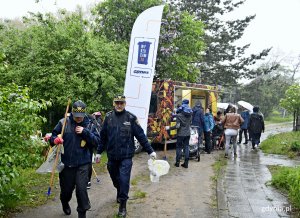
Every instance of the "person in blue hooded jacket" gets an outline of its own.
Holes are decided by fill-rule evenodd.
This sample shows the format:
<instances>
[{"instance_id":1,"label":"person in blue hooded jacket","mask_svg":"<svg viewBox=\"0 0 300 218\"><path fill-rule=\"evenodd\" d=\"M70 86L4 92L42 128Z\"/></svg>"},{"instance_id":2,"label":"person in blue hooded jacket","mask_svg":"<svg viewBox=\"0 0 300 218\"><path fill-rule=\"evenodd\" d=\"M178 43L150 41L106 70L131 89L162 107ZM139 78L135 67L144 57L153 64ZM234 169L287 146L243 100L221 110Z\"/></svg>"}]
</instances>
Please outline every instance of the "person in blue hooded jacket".
<instances>
[{"instance_id":1,"label":"person in blue hooded jacket","mask_svg":"<svg viewBox=\"0 0 300 218\"><path fill-rule=\"evenodd\" d=\"M204 118L204 131L205 147L205 151L209 154L211 153L212 145L211 147L212 142L211 139L212 135L212 131L215 125L214 120L214 119L211 113L211 109L209 108L207 108L206 111Z\"/></svg>"},{"instance_id":2,"label":"person in blue hooded jacket","mask_svg":"<svg viewBox=\"0 0 300 218\"><path fill-rule=\"evenodd\" d=\"M189 148L190 130L192 115L193 111L192 110L189 106L189 100L187 99L183 99L182 104L178 109L177 111L176 120L176 125L173 127L166 127L168 131L168 129L177 129L177 133L176 152L176 161L174 165L179 168L180 161L182 154L182 149L184 150L185 158L184 163L180 165L185 168L188 168L189 156Z\"/></svg>"},{"instance_id":3,"label":"person in blue hooded jacket","mask_svg":"<svg viewBox=\"0 0 300 218\"><path fill-rule=\"evenodd\" d=\"M78 218L86 218L86 211L91 208L87 190L87 186L89 178L88 174L92 159L90 149L97 146L100 140L100 136L96 131L89 128L90 124L90 121L86 115L86 105L80 100L74 103L72 107L72 112L69 117L67 117L63 138L61 138L62 127L64 122L64 118L60 120L53 130L50 140L51 147L58 144L63 144L64 151L61 156L61 160L64 165L64 169L59 174L61 192L60 193L60 198L65 215L71 215L71 209L68 202L71 200L73 191L76 187L77 206Z\"/></svg>"},{"instance_id":4,"label":"person in blue hooded jacket","mask_svg":"<svg viewBox=\"0 0 300 218\"><path fill-rule=\"evenodd\" d=\"M249 111L246 108L241 114L242 119L243 117L244 123L240 126L239 135L239 139L238 144L241 144L242 140L242 136L244 132L245 141L244 144L248 144L248 131L250 115Z\"/></svg>"}]
</instances>

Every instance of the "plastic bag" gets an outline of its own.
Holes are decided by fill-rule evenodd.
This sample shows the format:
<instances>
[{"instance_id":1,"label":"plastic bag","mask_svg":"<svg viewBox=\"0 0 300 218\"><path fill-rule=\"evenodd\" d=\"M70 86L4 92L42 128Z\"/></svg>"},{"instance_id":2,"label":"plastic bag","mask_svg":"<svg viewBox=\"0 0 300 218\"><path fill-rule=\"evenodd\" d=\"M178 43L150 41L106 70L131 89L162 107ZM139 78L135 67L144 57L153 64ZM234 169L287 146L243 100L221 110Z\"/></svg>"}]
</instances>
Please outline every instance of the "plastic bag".
<instances>
[{"instance_id":1,"label":"plastic bag","mask_svg":"<svg viewBox=\"0 0 300 218\"><path fill-rule=\"evenodd\" d=\"M148 162L148 167L150 171L150 178L151 182L159 182L159 177L168 173L170 166L168 162L164 160L157 160L149 159Z\"/></svg>"},{"instance_id":2,"label":"plastic bag","mask_svg":"<svg viewBox=\"0 0 300 218\"><path fill-rule=\"evenodd\" d=\"M59 146L56 146L52 148L49 153L47 159L36 171L38 173L44 174L45 173L51 173L52 171L53 166L56 158L57 152L57 147ZM59 155L57 164L56 169L56 171L60 173L64 168L64 164L61 161L61 153L63 153L63 145L61 145L61 147L60 151L58 155Z\"/></svg>"},{"instance_id":3,"label":"plastic bag","mask_svg":"<svg viewBox=\"0 0 300 218\"><path fill-rule=\"evenodd\" d=\"M189 145L197 145L198 143L198 139L199 135L198 137L198 132L196 128L190 128L190 131L191 135L190 133Z\"/></svg>"}]
</instances>

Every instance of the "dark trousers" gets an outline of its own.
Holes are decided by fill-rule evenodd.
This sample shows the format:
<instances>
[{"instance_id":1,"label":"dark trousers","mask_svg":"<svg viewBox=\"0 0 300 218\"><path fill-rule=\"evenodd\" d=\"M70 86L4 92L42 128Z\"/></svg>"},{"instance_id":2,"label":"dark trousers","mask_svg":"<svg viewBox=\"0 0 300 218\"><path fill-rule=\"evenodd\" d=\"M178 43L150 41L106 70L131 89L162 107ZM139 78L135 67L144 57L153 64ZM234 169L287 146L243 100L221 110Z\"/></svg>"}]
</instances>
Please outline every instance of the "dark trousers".
<instances>
[{"instance_id":1,"label":"dark trousers","mask_svg":"<svg viewBox=\"0 0 300 218\"><path fill-rule=\"evenodd\" d=\"M203 132L203 129L199 127L197 127L198 135L198 146L202 145L203 144L203 140L202 136Z\"/></svg>"},{"instance_id":2,"label":"dark trousers","mask_svg":"<svg viewBox=\"0 0 300 218\"><path fill-rule=\"evenodd\" d=\"M177 136L176 149L176 163L179 163L182 155L182 149L184 150L185 160L186 161L188 161L189 157L189 142L190 136Z\"/></svg>"},{"instance_id":3,"label":"dark trousers","mask_svg":"<svg viewBox=\"0 0 300 218\"><path fill-rule=\"evenodd\" d=\"M117 197L121 202L126 200L127 202L130 185L130 180L132 165L132 160L130 157L129 159L115 160L108 160L107 167L108 170L114 186L117 190Z\"/></svg>"},{"instance_id":4,"label":"dark trousers","mask_svg":"<svg viewBox=\"0 0 300 218\"><path fill-rule=\"evenodd\" d=\"M242 135L244 132L245 142L246 144L248 141L248 130L246 129L240 129L239 132L239 141L237 142L241 143L242 141Z\"/></svg>"},{"instance_id":5,"label":"dark trousers","mask_svg":"<svg viewBox=\"0 0 300 218\"><path fill-rule=\"evenodd\" d=\"M254 148L255 144L258 145L259 145L260 141L261 133L252 133L252 145Z\"/></svg>"},{"instance_id":6,"label":"dark trousers","mask_svg":"<svg viewBox=\"0 0 300 218\"><path fill-rule=\"evenodd\" d=\"M211 132L205 132L204 130L205 145L205 150L207 153L211 153Z\"/></svg>"},{"instance_id":7,"label":"dark trousers","mask_svg":"<svg viewBox=\"0 0 300 218\"><path fill-rule=\"evenodd\" d=\"M77 209L78 212L84 212L89 209L91 208L89 199L86 186L87 186L88 180L88 172L90 165L91 164L86 164L81 166L75 167L69 167L65 166L63 170L59 175L61 192L60 195L60 199L63 205L67 203L71 200L73 191L76 187Z\"/></svg>"},{"instance_id":8,"label":"dark trousers","mask_svg":"<svg viewBox=\"0 0 300 218\"><path fill-rule=\"evenodd\" d=\"M92 172L92 166L93 168L92 163L93 159L92 161L93 155L93 151L94 149L93 148L89 148L89 149L91 156L91 163L89 169L88 176L89 180L87 181L91 182Z\"/></svg>"}]
</instances>

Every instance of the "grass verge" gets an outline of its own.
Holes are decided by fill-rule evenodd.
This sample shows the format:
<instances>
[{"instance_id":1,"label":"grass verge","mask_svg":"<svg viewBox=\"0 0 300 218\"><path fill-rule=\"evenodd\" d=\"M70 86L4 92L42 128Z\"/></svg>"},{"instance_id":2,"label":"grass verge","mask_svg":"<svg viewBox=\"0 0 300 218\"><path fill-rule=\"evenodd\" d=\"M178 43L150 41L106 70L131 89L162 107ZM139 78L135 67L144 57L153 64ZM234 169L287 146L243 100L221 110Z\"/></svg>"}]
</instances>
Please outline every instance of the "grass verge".
<instances>
[{"instance_id":1,"label":"grass verge","mask_svg":"<svg viewBox=\"0 0 300 218\"><path fill-rule=\"evenodd\" d=\"M58 186L58 174L55 175L54 179L54 184L51 190L51 195L47 198L47 192L49 187L50 181L50 174L38 174L34 171L37 169L28 168L26 169L17 169L20 175L14 179L12 183L6 186L5 189L7 189L7 195L3 196L5 204L4 205L3 212L0 216L6 217L10 217L10 214L14 212L19 212L25 207L35 207L46 203L48 199L53 199L59 193Z\"/></svg>"},{"instance_id":2,"label":"grass verge","mask_svg":"<svg viewBox=\"0 0 300 218\"><path fill-rule=\"evenodd\" d=\"M59 195L60 189L58 182L58 175L56 172L54 179L54 184L51 190L51 195L47 198L47 192L49 187L51 174L50 173L44 174L40 174L36 173L36 169L30 168L24 169L17 169L20 175L13 180L11 184L10 184L5 187L7 195L0 197L4 199L4 207L0 214L0 217L10 217L12 213L17 212L21 212L23 208L30 207L36 207L45 204L49 199L53 199ZM101 163L93 165L95 170L98 174L106 170L107 156L104 152L101 158Z\"/></svg>"},{"instance_id":3,"label":"grass verge","mask_svg":"<svg viewBox=\"0 0 300 218\"><path fill-rule=\"evenodd\" d=\"M217 182L218 178L220 174L227 164L227 160L228 159L224 158L224 154L223 153L219 155L216 159L215 163L213 165L214 172L214 176L211 179L215 182Z\"/></svg>"},{"instance_id":4,"label":"grass verge","mask_svg":"<svg viewBox=\"0 0 300 218\"><path fill-rule=\"evenodd\" d=\"M293 213L296 217L300 217L300 167L293 167L273 166L269 166L270 171L272 175L271 185L272 185L281 191L286 195L287 195L289 200L292 204L293 205L292 209Z\"/></svg>"},{"instance_id":5,"label":"grass verge","mask_svg":"<svg viewBox=\"0 0 300 218\"><path fill-rule=\"evenodd\" d=\"M291 116L286 117L282 118L284 117L275 116L271 116L267 118L266 117L265 124L279 123L290 122L292 122L293 121L293 117Z\"/></svg>"},{"instance_id":6,"label":"grass verge","mask_svg":"<svg viewBox=\"0 0 300 218\"><path fill-rule=\"evenodd\" d=\"M224 154L223 152L217 156L215 161L213 165L212 165L214 172L214 176L211 177L211 179L213 182L213 190L214 188L216 192L218 188L218 180L225 169L225 168L227 164L227 159L224 158ZM217 200L217 194L213 196L210 203L212 207L213 208L217 209L218 205ZM215 215L217 216L217 211L214 212L216 213Z\"/></svg>"},{"instance_id":7,"label":"grass verge","mask_svg":"<svg viewBox=\"0 0 300 218\"><path fill-rule=\"evenodd\" d=\"M292 131L294 132L279 133L281 134L272 135L270 136L260 144L260 148L266 153L271 154L277 154L286 155L290 157L291 158L293 158L300 155L300 132Z\"/></svg>"}]
</instances>

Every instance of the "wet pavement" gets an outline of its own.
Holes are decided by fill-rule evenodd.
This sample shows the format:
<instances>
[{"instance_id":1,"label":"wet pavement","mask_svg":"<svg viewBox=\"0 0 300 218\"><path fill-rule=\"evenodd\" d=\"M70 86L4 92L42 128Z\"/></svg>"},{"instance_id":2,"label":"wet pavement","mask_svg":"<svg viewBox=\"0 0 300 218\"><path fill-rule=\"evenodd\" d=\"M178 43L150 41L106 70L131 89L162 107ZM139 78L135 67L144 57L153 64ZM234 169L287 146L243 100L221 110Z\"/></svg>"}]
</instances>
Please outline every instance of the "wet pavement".
<instances>
[{"instance_id":1,"label":"wet pavement","mask_svg":"<svg viewBox=\"0 0 300 218\"><path fill-rule=\"evenodd\" d=\"M235 159L232 152L230 154L226 168L218 180L217 189L218 209L219 217L237 217L241 218L256 217L272 218L281 217L290 217L289 213L293 207L288 202L287 198L281 194L275 189L267 184L271 179L271 174L266 165L273 165L294 166L300 164L300 160L291 160L283 156L277 155L266 155L259 149L252 150L252 146L242 144L238 146L238 155ZM266 139L268 135L292 130L291 125L286 126L278 125L271 125L266 127L267 132L263 133L261 140Z\"/></svg>"}]
</instances>

